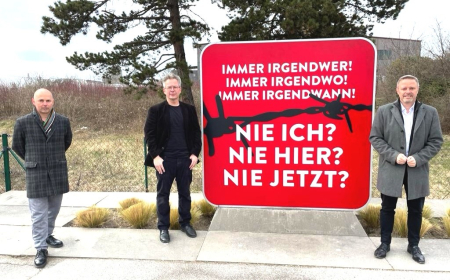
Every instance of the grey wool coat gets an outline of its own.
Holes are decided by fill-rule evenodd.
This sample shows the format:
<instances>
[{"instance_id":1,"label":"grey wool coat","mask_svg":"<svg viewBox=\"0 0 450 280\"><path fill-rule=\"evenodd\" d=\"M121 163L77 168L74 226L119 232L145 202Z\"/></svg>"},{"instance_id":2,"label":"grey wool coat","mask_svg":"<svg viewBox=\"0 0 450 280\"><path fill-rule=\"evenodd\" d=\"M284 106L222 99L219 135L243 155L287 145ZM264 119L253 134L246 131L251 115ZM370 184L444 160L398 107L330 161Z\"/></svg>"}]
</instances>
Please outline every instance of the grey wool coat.
<instances>
[{"instance_id":1,"label":"grey wool coat","mask_svg":"<svg viewBox=\"0 0 450 280\"><path fill-rule=\"evenodd\" d=\"M38 114L34 112L21 117L15 123L13 138L12 148L21 158L25 160L27 197L34 198L46 197L66 193L69 191L68 175L68 168L65 153L71 144L72 140L72 134L69 119L57 113L53 125L48 135L46 136Z\"/></svg>"},{"instance_id":2,"label":"grey wool coat","mask_svg":"<svg viewBox=\"0 0 450 280\"><path fill-rule=\"evenodd\" d=\"M416 167L410 167L406 164L402 165L398 165L395 160L400 153L406 154L406 143L403 120L400 108L400 103L398 99L396 102L381 106L377 112L371 130L369 139L372 145L379 154L379 168L378 173L377 188L382 194L394 197L401 197L404 174L407 168L408 174L408 200L416 199L421 197L425 197L430 194L429 185L429 160L435 156L439 151L443 143L443 138L437 111L434 107L429 106L416 101L414 115L415 120L412 135L412 140L408 156L413 156L416 161Z\"/></svg>"}]
</instances>

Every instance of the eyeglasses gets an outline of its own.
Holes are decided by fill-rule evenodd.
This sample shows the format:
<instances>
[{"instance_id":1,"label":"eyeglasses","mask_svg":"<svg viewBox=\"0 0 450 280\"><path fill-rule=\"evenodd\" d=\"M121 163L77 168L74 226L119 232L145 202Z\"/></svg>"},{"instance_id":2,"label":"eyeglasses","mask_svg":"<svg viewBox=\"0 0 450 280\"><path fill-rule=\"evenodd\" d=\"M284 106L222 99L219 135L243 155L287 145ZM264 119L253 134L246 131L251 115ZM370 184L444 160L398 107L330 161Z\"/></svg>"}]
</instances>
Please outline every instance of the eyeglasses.
<instances>
[{"instance_id":1,"label":"eyeglasses","mask_svg":"<svg viewBox=\"0 0 450 280\"><path fill-rule=\"evenodd\" d=\"M180 86L168 86L170 87L165 87L165 89L172 90L174 90L180 88Z\"/></svg>"}]
</instances>

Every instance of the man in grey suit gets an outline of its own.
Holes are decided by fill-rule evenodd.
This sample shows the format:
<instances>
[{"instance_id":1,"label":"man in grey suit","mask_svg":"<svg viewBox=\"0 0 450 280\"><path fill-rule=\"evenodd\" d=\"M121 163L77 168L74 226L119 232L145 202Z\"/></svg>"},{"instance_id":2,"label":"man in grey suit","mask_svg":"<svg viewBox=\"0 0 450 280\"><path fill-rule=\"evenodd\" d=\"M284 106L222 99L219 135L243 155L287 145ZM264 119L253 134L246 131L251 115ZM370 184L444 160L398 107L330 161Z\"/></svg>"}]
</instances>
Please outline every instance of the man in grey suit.
<instances>
[{"instance_id":1,"label":"man in grey suit","mask_svg":"<svg viewBox=\"0 0 450 280\"><path fill-rule=\"evenodd\" d=\"M32 222L32 233L35 247L37 251L34 263L36 267L42 268L47 264L48 246L58 248L63 246L63 242L53 237L53 233L56 218L60 210L63 194L69 191L67 163L65 153L72 141L72 134L69 119L55 112L53 108L54 100L51 92L46 89L38 89L32 98L33 112L17 119L14 129L12 149L25 161L26 173L26 185Z\"/></svg>"},{"instance_id":2,"label":"man in grey suit","mask_svg":"<svg viewBox=\"0 0 450 280\"><path fill-rule=\"evenodd\" d=\"M425 263L425 258L418 246L420 238L420 231L422 220L422 214L425 198L429 193L429 167L428 163L439 151L443 143L443 139L438 114L435 108L420 102L416 100L419 89L419 82L417 78L410 75L399 77L396 90L399 97L397 101L380 107L377 112L373 123L370 135L370 141L372 145L379 153L379 165L377 187L381 194L382 206L380 212L381 244L374 252L375 258L385 258L390 249L391 237L393 229L395 211L397 199L402 196L402 186L404 186L407 198L408 216L407 224L408 228L408 243L407 252L412 255L413 260L421 264Z\"/></svg>"}]
</instances>

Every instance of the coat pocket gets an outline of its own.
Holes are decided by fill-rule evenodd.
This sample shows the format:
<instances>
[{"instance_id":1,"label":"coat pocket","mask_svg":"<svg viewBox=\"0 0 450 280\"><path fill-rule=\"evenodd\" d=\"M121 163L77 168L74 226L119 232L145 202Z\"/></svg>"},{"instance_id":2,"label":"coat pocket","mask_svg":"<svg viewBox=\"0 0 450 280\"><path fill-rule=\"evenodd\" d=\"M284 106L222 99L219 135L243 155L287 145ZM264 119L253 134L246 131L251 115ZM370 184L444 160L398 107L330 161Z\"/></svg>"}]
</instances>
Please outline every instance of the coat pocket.
<instances>
[{"instance_id":1,"label":"coat pocket","mask_svg":"<svg viewBox=\"0 0 450 280\"><path fill-rule=\"evenodd\" d=\"M36 168L37 166L37 162L25 162L25 168Z\"/></svg>"}]
</instances>

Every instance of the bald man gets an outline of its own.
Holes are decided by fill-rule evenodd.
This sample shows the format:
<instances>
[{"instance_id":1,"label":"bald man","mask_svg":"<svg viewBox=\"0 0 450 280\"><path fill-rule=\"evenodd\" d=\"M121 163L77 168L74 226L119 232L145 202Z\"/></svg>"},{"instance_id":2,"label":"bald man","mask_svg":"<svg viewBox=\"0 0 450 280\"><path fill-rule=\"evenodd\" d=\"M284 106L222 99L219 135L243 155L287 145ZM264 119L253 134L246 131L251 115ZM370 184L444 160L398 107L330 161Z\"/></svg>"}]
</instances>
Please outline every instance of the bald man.
<instances>
[{"instance_id":1,"label":"bald man","mask_svg":"<svg viewBox=\"0 0 450 280\"><path fill-rule=\"evenodd\" d=\"M63 194L69 191L67 163L65 153L72 141L72 134L69 119L55 112L53 95L48 89L37 89L32 99L33 109L32 113L18 118L15 124L13 138L12 149L25 161L26 175L26 186L32 222L32 233L35 247L37 251L34 263L36 267L41 268L47 264L48 246L58 248L63 246L63 242L52 236L56 218L60 210Z\"/></svg>"}]
</instances>

